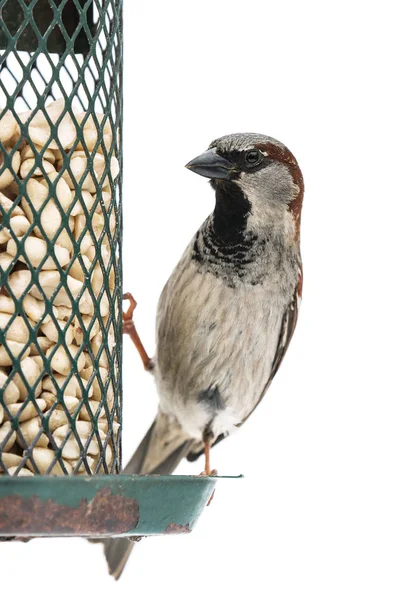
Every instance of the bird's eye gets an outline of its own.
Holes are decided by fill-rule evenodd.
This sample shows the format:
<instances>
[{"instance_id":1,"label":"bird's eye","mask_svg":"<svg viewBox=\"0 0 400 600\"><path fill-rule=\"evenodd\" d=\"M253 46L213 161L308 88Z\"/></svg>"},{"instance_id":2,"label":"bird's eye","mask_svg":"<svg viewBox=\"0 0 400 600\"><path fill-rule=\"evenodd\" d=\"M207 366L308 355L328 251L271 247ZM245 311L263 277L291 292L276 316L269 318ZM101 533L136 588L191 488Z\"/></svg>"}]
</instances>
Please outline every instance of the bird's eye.
<instances>
[{"instance_id":1,"label":"bird's eye","mask_svg":"<svg viewBox=\"0 0 400 600\"><path fill-rule=\"evenodd\" d=\"M246 153L245 158L246 163L250 166L254 166L260 162L263 157L263 155L257 150L251 150Z\"/></svg>"}]
</instances>

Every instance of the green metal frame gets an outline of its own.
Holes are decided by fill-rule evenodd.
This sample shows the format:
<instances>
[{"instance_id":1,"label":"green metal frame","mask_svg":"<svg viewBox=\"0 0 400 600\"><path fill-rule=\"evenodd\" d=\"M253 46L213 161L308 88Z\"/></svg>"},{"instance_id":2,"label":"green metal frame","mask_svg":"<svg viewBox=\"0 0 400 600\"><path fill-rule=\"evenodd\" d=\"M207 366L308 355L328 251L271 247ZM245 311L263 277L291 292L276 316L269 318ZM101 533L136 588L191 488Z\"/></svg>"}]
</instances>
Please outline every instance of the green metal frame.
<instances>
[{"instance_id":1,"label":"green metal frame","mask_svg":"<svg viewBox=\"0 0 400 600\"><path fill-rule=\"evenodd\" d=\"M30 23L31 14L41 35L46 37L46 48L48 52L54 52L61 54L66 50L68 42L63 34L62 29L53 26L53 6L57 7L62 15L62 26L66 31L70 39L74 39L73 49L75 53L87 54L90 50L90 41L82 25L82 10L86 11L85 21L87 26L94 36L95 30L93 15L93 5L85 0L65 0L56 0L52 3L47 0L41 0L25 2L25 6L15 0L2 3L2 18L5 28L0 30L0 48L7 48L10 38L9 34L17 37L16 44L17 50L30 52L36 48L38 38ZM26 24L19 36L16 36L22 23ZM29 17L27 22L26 15Z\"/></svg>"},{"instance_id":2,"label":"green metal frame","mask_svg":"<svg viewBox=\"0 0 400 600\"><path fill-rule=\"evenodd\" d=\"M15 302L15 314L23 318L30 333L28 341L18 357L13 358L9 381L18 373L29 390L20 412L32 401L41 419L41 429L34 441L25 445L24 457L18 468L23 468L29 460L39 472L32 455L35 443L43 432L49 437L56 456L48 472L57 464L67 473L61 453L69 438L76 440L80 446L81 456L74 472L83 466L87 473L91 473L87 460L87 449L93 438L102 447L102 455L95 472L116 473L120 470L121 448L120 430L115 435L111 426L104 442L99 438L98 419L103 407L110 425L116 415L121 423L122 321L122 269L121 265L122 233L121 195L122 189L122 0L46 0L47 10L42 16L43 0L0 0L0 41L5 49L0 58L0 101L4 106L0 118L10 109L21 130L20 138L11 150L0 144L4 162L0 171L9 168L18 184L18 193L13 201L15 207L25 198L35 219L20 242L10 229L18 251L8 268L1 273L1 287ZM70 430L62 445L57 446L49 429L50 416L44 417L35 400L35 389L43 375L30 387L19 366L25 349L35 343L44 317L33 327L23 310L22 298L16 298L8 284L8 276L16 268L22 256L32 277L26 292L34 285L41 293L46 306L45 315L51 315L60 339L52 355L47 358L38 346L45 373L50 377L57 390L58 403L50 409L62 408L68 414L63 398L65 388L75 374L80 386L82 400L75 414L69 417ZM75 184L75 202L65 211L57 198L56 187L61 175L52 182L42 168L43 156L51 140L58 140L58 126L65 115L69 115L77 132L76 141L67 153L59 142L64 164L63 168ZM29 125L39 110L43 111L51 130L51 137L40 153L31 143L35 162L28 177L20 182L12 166L12 159L20 143L29 139ZM33 267L24 251L24 240L35 228L39 229L49 251L41 264L50 256L58 267L60 282L52 297L47 297L39 281L40 267ZM95 203L89 212L85 206L86 227L76 241L70 227L70 214L80 196L84 179L89 175L96 179L93 159L97 150L103 153L107 165L97 187ZM48 196L39 210L35 209L27 193L27 184L36 167L41 168L49 189ZM64 348L73 367L63 386L58 386L50 367L50 360L60 345ZM67 293L72 306L71 316L62 330L54 315L52 300L61 288ZM52 197L62 217L58 232L50 239L42 227L41 216ZM72 260L64 270L55 257L54 245L60 232L67 232L73 244ZM64 335L74 318L78 319L84 334L83 344L75 357L71 356ZM80 292L76 298L70 294L67 277L76 258L87 276ZM70 156L80 142L87 158L87 169L78 182L69 166ZM76 416L85 405L94 427L84 446L76 432ZM85 386L77 370L78 357L86 350L95 371ZM94 306L94 315L89 327L85 328L79 309L79 302L85 293L89 294ZM80 245L86 233L90 234L95 250L95 258L88 269L83 262ZM87 393L96 377L102 393L102 400L96 414L92 414ZM92 151L87 148L83 133L88 117L93 118L99 136ZM56 123L52 123L46 111L48 101L63 97L66 106ZM100 324L102 342L95 356L89 342L89 334L96 321ZM100 266L104 284L97 296L91 288L90 281L96 265ZM110 366L110 376L104 384L98 375L100 358L104 351ZM108 176L111 182L112 199L107 209L102 199L102 187ZM104 229L97 238L92 221L97 208L104 219ZM21 440L17 415L12 418L0 395L0 402L12 425L9 438L15 430ZM100 301L103 295L108 299L110 310L108 321L104 324L100 312ZM114 153L120 164L120 175L114 183L111 176L111 158ZM109 149L102 143L106 119L111 124L112 142ZM100 252L103 240L108 242L112 258L107 266ZM59 56L51 55L49 49L54 50L54 30L63 42L58 48ZM113 451L113 462L109 469L104 457L109 441ZM3 227L10 227L10 212L0 207ZM73 103L87 115L79 124L72 109ZM0 343L7 349L6 334L12 323L12 318L7 327L0 331ZM33 109L29 118L24 123L19 119L18 111ZM106 398L109 387L113 390L115 401L110 411ZM112 292L107 283L112 271L115 275L115 288ZM75 51L83 46L83 37L88 42L84 54L80 55ZM110 332L115 336L115 345L112 349L107 342ZM72 30L68 16L72 9L76 26ZM110 218L117 220L115 233L110 230ZM8 472L3 462L0 446L0 470ZM106 118L101 121L95 115L102 112ZM30 52L19 52L20 45ZM44 16L48 20L44 28Z\"/></svg>"}]
</instances>

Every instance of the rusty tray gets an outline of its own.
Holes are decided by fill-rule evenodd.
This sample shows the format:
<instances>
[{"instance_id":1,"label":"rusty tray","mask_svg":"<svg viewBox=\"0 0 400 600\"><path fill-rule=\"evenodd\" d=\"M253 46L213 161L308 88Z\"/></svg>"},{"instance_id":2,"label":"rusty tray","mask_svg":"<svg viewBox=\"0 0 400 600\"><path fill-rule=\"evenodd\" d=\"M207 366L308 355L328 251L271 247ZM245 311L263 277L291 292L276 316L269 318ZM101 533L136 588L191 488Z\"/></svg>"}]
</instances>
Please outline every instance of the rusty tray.
<instances>
[{"instance_id":1,"label":"rusty tray","mask_svg":"<svg viewBox=\"0 0 400 600\"><path fill-rule=\"evenodd\" d=\"M217 477L167 475L135 476L123 475L77 476L54 477L50 476L18 477L4 476L0 478L0 537L53 537L57 536L94 537L123 537L173 533L187 533L192 530L215 488Z\"/></svg>"}]
</instances>

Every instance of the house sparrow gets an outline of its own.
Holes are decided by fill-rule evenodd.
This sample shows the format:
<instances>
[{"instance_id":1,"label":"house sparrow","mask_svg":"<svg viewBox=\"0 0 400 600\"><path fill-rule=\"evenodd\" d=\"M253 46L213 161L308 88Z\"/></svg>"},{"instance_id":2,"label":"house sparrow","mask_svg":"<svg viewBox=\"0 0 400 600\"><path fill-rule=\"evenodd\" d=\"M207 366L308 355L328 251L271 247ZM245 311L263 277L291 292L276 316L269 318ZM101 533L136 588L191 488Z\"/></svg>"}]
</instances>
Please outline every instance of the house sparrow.
<instances>
[{"instance_id":1,"label":"house sparrow","mask_svg":"<svg viewBox=\"0 0 400 600\"><path fill-rule=\"evenodd\" d=\"M293 155L282 143L264 135L245 133L224 136L212 142L208 150L187 164L188 169L209 179L216 196L215 209L198 230L166 284L159 300L157 316L157 346L154 364L147 356L131 320L134 304L124 316L124 332L130 334L138 349L146 368L154 373L160 401L158 416L125 469L124 473L171 474L182 459L194 460L205 452L205 474L210 474L210 448L245 422L263 397L280 365L295 329L302 286L302 269L299 245L301 209L304 189L301 171ZM123 538L105 541L105 552L111 574L119 578L134 543Z\"/></svg>"}]
</instances>

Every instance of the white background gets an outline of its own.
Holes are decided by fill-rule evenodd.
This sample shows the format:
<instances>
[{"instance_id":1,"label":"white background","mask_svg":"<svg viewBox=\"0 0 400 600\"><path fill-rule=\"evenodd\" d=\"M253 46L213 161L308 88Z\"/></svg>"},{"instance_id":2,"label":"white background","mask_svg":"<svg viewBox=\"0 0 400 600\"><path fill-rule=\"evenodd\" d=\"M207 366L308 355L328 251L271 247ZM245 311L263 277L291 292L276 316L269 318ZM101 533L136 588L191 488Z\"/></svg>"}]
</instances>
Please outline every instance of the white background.
<instances>
[{"instance_id":1,"label":"white background","mask_svg":"<svg viewBox=\"0 0 400 600\"><path fill-rule=\"evenodd\" d=\"M193 233L213 207L213 192L205 180L184 169L185 163L204 150L213 138L239 130L270 134L288 145L302 166L306 187L302 232L302 249L305 276L304 297L298 327L286 359L266 398L244 428L213 451L212 464L223 474L246 474L242 481L220 482L213 502L191 535L144 540L137 546L121 580L116 584L108 575L101 549L78 539L0 545L2 590L7 580L20 598L158 598L178 600L213 598L267 598L271 600L398 599L400 595L400 471L399 338L399 161L398 24L394 2L243 1L225 0L132 2L125 0L125 179L124 214L125 290L133 292L137 300L136 324L149 351L154 351L155 308L161 288ZM124 352L124 448L126 461L155 416L157 400L152 378L143 372L138 357L127 341ZM179 473L200 473L203 464L182 464Z\"/></svg>"}]
</instances>

